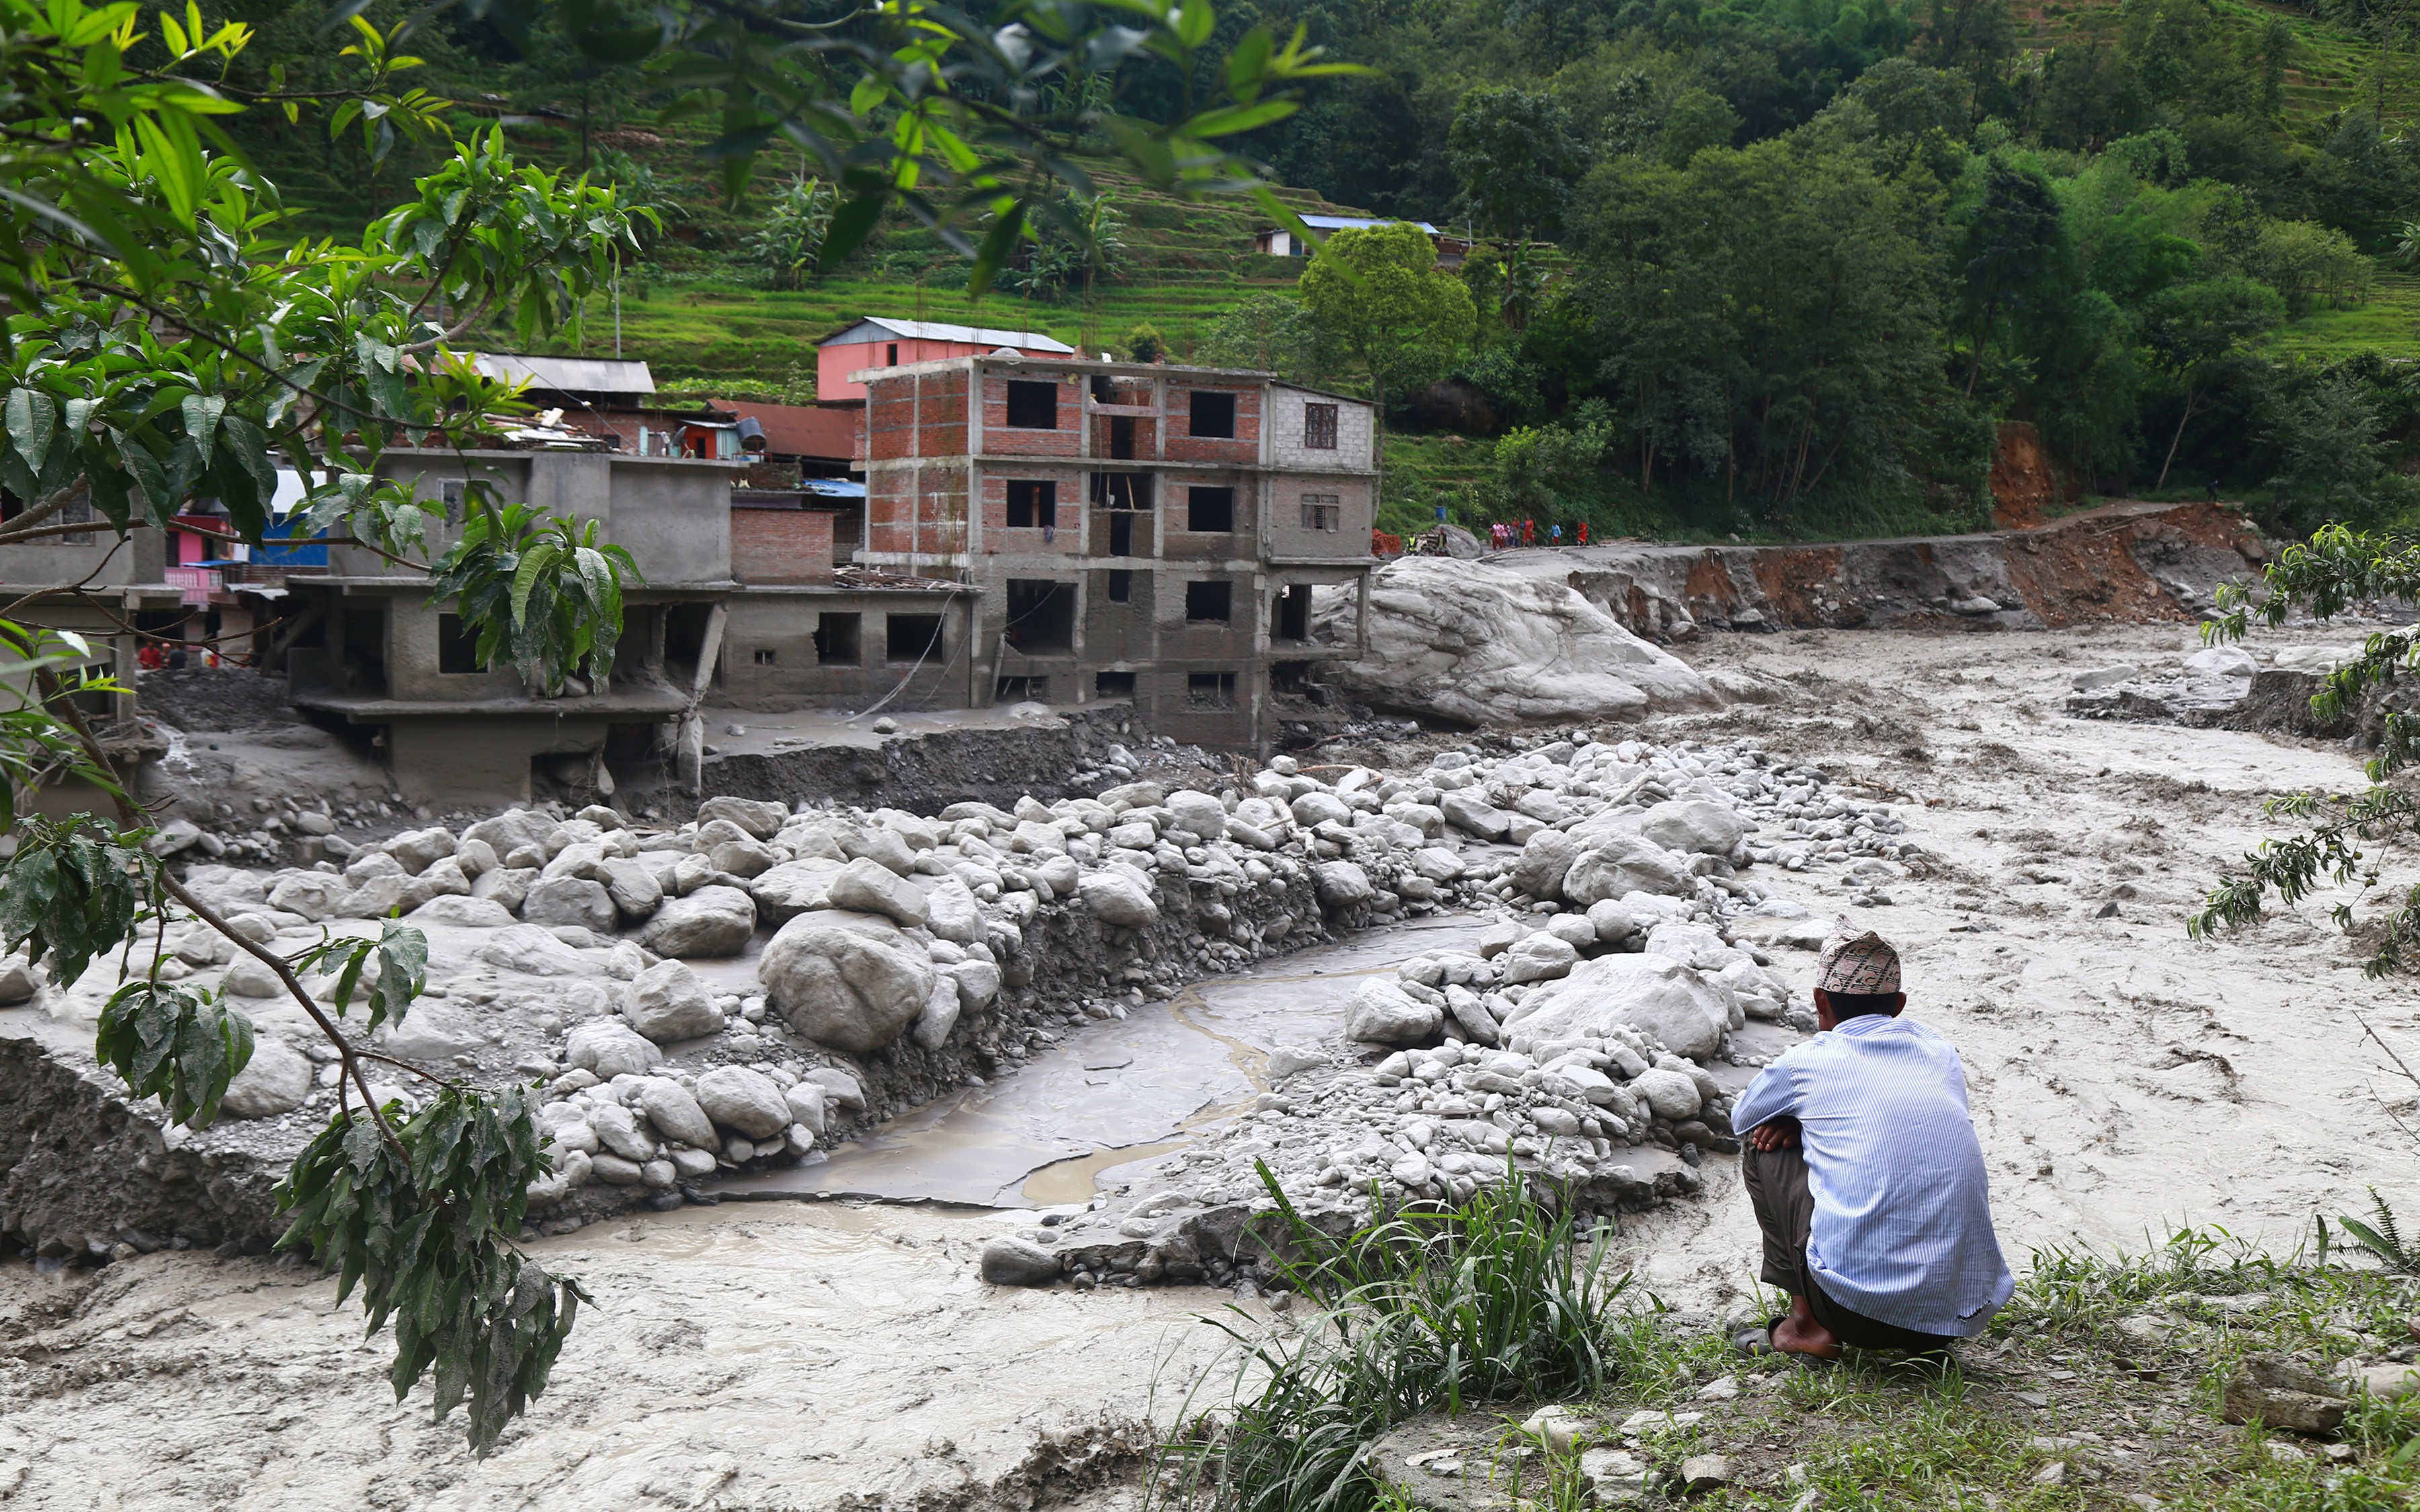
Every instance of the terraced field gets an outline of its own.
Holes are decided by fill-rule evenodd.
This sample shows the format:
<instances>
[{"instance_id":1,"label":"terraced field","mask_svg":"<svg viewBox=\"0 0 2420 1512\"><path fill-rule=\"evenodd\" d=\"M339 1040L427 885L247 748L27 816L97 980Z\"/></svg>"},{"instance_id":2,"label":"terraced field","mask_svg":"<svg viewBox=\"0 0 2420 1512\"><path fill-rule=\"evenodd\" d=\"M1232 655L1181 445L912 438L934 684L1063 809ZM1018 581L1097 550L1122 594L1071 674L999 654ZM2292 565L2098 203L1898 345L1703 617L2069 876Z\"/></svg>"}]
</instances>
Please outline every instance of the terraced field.
<instances>
[{"instance_id":1,"label":"terraced field","mask_svg":"<svg viewBox=\"0 0 2420 1512\"><path fill-rule=\"evenodd\" d=\"M1205 328L1253 289L1291 290L1301 264L1254 253L1254 238L1264 218L1252 203L1191 204L1106 174L1101 182L1125 216L1124 276L1103 280L1088 294L1051 300L999 289L970 301L963 264L922 228L892 228L847 268L797 291L770 291L744 267L715 271L706 258L704 272L671 273L648 286L628 285L622 306L623 350L648 361L660 379L748 374L761 381L778 378L793 366L811 371L814 340L862 316L881 315L1042 331L1088 351L1119 348L1137 323L1152 323L1182 357L1190 355ZM565 346L595 354L611 349L611 316L593 311L583 341ZM1284 190L1281 196L1306 212L1353 213L1307 192Z\"/></svg>"},{"instance_id":2,"label":"terraced field","mask_svg":"<svg viewBox=\"0 0 2420 1512\"><path fill-rule=\"evenodd\" d=\"M2367 300L2350 308L2317 311L2283 330L2277 346L2282 353L2298 356L2338 357L2363 350L2376 350L2394 358L2420 358L2420 275L2406 271L2380 271Z\"/></svg>"},{"instance_id":3,"label":"terraced field","mask_svg":"<svg viewBox=\"0 0 2420 1512\"><path fill-rule=\"evenodd\" d=\"M2296 47L2288 66L2285 91L2288 117L2300 121L2317 120L2351 102L2379 106L2385 120L2407 123L2420 116L2420 61L2407 52L2390 59L2383 81L2376 65L2379 48L2349 28L2316 18L2293 7L2253 0L2211 0L2223 26L2241 35L2254 32L2273 20L2284 20L2291 29ZM2114 37L2120 23L2119 0L2040 0L2016 7L2022 48L2040 52L2095 38Z\"/></svg>"}]
</instances>

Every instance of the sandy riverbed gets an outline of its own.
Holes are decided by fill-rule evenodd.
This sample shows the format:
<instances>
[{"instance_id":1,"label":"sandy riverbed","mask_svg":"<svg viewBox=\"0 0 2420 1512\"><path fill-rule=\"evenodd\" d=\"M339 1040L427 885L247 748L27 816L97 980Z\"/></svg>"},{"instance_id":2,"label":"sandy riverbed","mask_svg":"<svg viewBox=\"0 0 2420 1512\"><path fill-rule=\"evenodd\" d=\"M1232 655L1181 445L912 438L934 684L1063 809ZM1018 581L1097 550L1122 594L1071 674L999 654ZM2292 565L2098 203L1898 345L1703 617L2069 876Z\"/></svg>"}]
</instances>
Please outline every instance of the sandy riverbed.
<instances>
[{"instance_id":1,"label":"sandy riverbed","mask_svg":"<svg viewBox=\"0 0 2420 1512\"><path fill-rule=\"evenodd\" d=\"M595 1227L543 1247L598 1293L532 1422L484 1465L384 1388L385 1340L362 1344L356 1312L294 1270L168 1253L63 1280L0 1267L0 1502L10 1507L781 1507L819 1508L880 1493L892 1506L977 1505L1081 1494L1085 1476L1063 1469L1202 1357L1208 1331L1189 1320L1227 1300L1207 1291L1017 1292L982 1287L971 1258L1009 1217L830 1204L711 1209ZM2356 1014L2403 1047L2420 1047L2410 984L2368 982L2319 902L2212 945L2188 941L2182 922L2219 867L2276 829L2259 811L2266 795L2360 780L2352 753L2243 734L2072 720L2061 713L2069 674L2092 664L2180 656L2192 632L2168 625L2079 632L1928 636L1840 632L1725 638L1685 653L1694 663L1756 672L1779 698L1660 727L1750 731L1776 749L1908 794L1911 837L1950 863L1943 875L1891 886L1892 905L1860 912L1904 948L1914 1011L1962 1048L2007 1246L2138 1244L2180 1224L2213 1224L2290 1247L2317 1215L2361 1211L2368 1184L2408 1203L2412 1149L2380 1105L2405 1096ZM1667 1299L1718 1306L1748 1285L1752 1235L1729 1162L1708 1162L1706 1198L1632 1225L1642 1277ZM1839 897L1821 879L1758 872L1756 881L1822 909ZM1779 964L1800 980L1812 957L1783 950Z\"/></svg>"}]
</instances>

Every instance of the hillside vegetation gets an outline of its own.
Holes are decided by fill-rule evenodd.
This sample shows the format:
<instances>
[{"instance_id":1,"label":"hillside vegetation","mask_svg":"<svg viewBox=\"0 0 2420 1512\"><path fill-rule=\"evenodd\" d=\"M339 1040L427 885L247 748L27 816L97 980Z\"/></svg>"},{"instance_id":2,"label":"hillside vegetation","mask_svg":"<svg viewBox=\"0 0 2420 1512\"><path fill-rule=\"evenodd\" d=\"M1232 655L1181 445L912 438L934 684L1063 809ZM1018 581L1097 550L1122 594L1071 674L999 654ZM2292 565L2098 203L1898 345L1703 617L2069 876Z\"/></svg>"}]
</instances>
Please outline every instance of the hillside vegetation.
<instances>
[{"instance_id":1,"label":"hillside vegetation","mask_svg":"<svg viewBox=\"0 0 2420 1512\"><path fill-rule=\"evenodd\" d=\"M1308 34L1363 73L1321 85L1300 115L1246 138L1300 209L1352 208L1449 224L1490 244L1457 272L1401 246L1354 252L1413 304L1376 319L1346 292L1296 300L1304 264L1255 255L1256 208L1171 199L1113 173L1066 213L1098 231L1090 250L1055 229L1030 239L994 290L970 301L964 255L901 218L829 270L814 256L831 191L772 152L735 207L695 126L659 118L671 98L641 70L589 65L542 20L520 45L452 11L413 35L429 87L459 100L466 124L502 117L520 153L604 178L664 216L664 231L622 275L618 345L678 388L797 399L811 396L813 341L856 316L879 314L1039 329L1086 349L1268 364L1300 378L1386 393L1392 431L1387 521L1515 518L1690 536L1786 537L1979 524L1999 427L2031 423L2071 495L2224 489L2280 527L2402 517L2420 489L2420 397L2407 378L2420 338L2420 287L2405 222L2420 217L2420 36L2399 10L2361 0L2277 5L2243 0L1264 0L1219 7L1212 52L1262 23ZM277 171L305 225L356 219L406 182L423 147L400 143L389 157L270 131L246 144ZM1147 58L1120 73L1114 108L1151 117L1182 110L1188 81ZM260 57L308 71L317 9L293 4L264 17ZM594 354L616 349L615 311L597 307L558 345ZM856 24L834 4L803 12Z\"/></svg>"}]
</instances>

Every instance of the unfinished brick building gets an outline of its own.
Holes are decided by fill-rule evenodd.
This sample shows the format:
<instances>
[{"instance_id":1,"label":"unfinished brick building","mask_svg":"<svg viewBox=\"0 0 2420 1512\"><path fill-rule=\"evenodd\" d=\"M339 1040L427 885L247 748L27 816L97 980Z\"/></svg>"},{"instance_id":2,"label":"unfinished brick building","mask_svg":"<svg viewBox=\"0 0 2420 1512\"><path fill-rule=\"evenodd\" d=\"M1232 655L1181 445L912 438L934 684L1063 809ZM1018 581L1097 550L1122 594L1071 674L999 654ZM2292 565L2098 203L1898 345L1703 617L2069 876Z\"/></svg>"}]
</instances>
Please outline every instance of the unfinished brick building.
<instances>
[{"instance_id":1,"label":"unfinished brick building","mask_svg":"<svg viewBox=\"0 0 2420 1512\"><path fill-rule=\"evenodd\" d=\"M1189 742L1256 749L1267 738L1270 688L1303 679L1319 659L1357 657L1363 650L1376 482L1371 407L1360 401L1284 383L1263 372L1032 358L1004 353L863 371L867 531L861 563L970 583L981 592L959 675L970 705L1028 700L1067 704L1130 697L1151 730ZM1312 640L1311 593L1318 587L1350 591L1356 606L1351 635L1330 644Z\"/></svg>"}]
</instances>

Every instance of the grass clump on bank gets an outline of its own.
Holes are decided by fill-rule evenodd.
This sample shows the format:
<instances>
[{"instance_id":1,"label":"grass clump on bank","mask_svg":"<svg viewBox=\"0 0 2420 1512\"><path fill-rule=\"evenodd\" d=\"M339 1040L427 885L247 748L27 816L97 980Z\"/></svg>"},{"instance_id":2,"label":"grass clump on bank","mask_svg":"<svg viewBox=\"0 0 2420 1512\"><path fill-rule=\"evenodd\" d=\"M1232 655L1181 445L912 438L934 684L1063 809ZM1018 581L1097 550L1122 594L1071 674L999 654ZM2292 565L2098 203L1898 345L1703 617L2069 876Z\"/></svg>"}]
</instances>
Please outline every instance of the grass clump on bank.
<instances>
[{"instance_id":1,"label":"grass clump on bank","mask_svg":"<svg viewBox=\"0 0 2420 1512\"><path fill-rule=\"evenodd\" d=\"M1610 1274L1604 1236L1584 1236L1571 1210L1551 1213L1538 1205L1519 1173L1450 1210L1388 1211L1340 1240L1303 1218L1262 1166L1284 1235L1275 1257L1282 1287L1314 1309L1289 1336L1269 1334L1240 1311L1214 1321L1239 1345L1233 1405L1214 1415L1187 1402L1184 1433L1164 1447L1158 1480L1175 1507L1274 1512L1314 1507L1347 1512L1388 1504L1361 1451L1393 1426L1428 1413L1458 1414L1493 1404L1598 1395L1609 1384L1607 1353L1612 1304L1625 1284Z\"/></svg>"},{"instance_id":2,"label":"grass clump on bank","mask_svg":"<svg viewBox=\"0 0 2420 1512\"><path fill-rule=\"evenodd\" d=\"M2212 1512L2366 1512L2420 1504L2420 1396L2376 1395L2343 1384L2342 1427L2307 1436L2225 1421L2228 1390L2251 1360L2282 1358L2338 1382L2361 1366L2401 1366L2420 1352L2420 1281L2333 1247L2273 1257L2218 1230L2184 1230L2141 1255L2107 1256L2063 1248L2037 1251L2011 1304L1947 1365L1858 1352L1833 1368L1738 1356L1713 1318L1629 1304L1604 1237L1534 1206L1515 1181L1450 1213L1395 1213L1341 1241L1319 1233L1279 1199L1291 1250L1282 1277L1315 1310L1280 1315L1272 1328L1238 1311L1216 1321L1239 1346L1231 1396L1204 1403L1205 1378L1153 1477L1163 1505L1229 1512L1425 1506L1419 1464L1460 1471L1462 1504L1554 1512L1614 1504L1799 1511L1871 1507L2045 1512L2166 1507ZM1520 1426L1546 1403L1566 1404L1579 1429L1575 1443L1555 1444Z\"/></svg>"}]
</instances>

